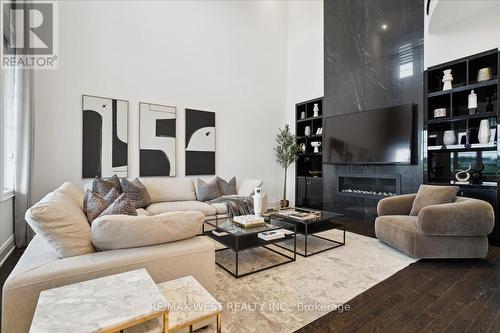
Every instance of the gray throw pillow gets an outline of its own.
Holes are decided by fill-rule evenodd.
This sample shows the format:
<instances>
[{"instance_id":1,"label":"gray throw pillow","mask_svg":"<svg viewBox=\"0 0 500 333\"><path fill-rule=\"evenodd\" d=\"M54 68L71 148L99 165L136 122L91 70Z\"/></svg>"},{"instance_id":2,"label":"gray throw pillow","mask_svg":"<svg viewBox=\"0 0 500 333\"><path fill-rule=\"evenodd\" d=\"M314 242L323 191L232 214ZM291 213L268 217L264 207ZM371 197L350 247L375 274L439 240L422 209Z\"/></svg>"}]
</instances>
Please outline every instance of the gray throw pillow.
<instances>
[{"instance_id":1,"label":"gray throw pillow","mask_svg":"<svg viewBox=\"0 0 500 333\"><path fill-rule=\"evenodd\" d=\"M95 192L100 194L104 196L105 195L112 189L110 188L115 188L118 192L120 195L122 192L119 178L115 175L111 176L113 177L107 178L107 179L96 176L94 179L92 186L92 190Z\"/></svg>"},{"instance_id":2,"label":"gray throw pillow","mask_svg":"<svg viewBox=\"0 0 500 333\"><path fill-rule=\"evenodd\" d=\"M122 193L114 202L101 213L100 212L99 217L107 215L126 215L137 216L137 212L126 193Z\"/></svg>"},{"instance_id":3,"label":"gray throw pillow","mask_svg":"<svg viewBox=\"0 0 500 333\"><path fill-rule=\"evenodd\" d=\"M146 207L150 205L151 199L149 194L145 186L140 182L138 177L131 181L123 177L120 182L123 193L127 193L132 203L136 209Z\"/></svg>"},{"instance_id":4,"label":"gray throw pillow","mask_svg":"<svg viewBox=\"0 0 500 333\"><path fill-rule=\"evenodd\" d=\"M426 206L449 203L454 202L456 198L456 195L459 189L457 186L444 186L424 185L420 185L418 192L414 201L412 207L410 214L412 216L418 216L419 212Z\"/></svg>"},{"instance_id":5,"label":"gray throw pillow","mask_svg":"<svg viewBox=\"0 0 500 333\"><path fill-rule=\"evenodd\" d=\"M199 201L207 201L215 199L221 196L221 193L217 179L218 178L214 178L211 182L207 184L207 183L200 179L197 180L197 196Z\"/></svg>"},{"instance_id":6,"label":"gray throw pillow","mask_svg":"<svg viewBox=\"0 0 500 333\"><path fill-rule=\"evenodd\" d=\"M89 190L85 194L83 207L88 221L90 224L107 208L120 196L116 189L112 188L104 197L97 193Z\"/></svg>"},{"instance_id":7,"label":"gray throw pillow","mask_svg":"<svg viewBox=\"0 0 500 333\"><path fill-rule=\"evenodd\" d=\"M224 179L217 177L218 184L222 195L235 195L237 194L236 181L236 177L232 177L227 183Z\"/></svg>"}]
</instances>

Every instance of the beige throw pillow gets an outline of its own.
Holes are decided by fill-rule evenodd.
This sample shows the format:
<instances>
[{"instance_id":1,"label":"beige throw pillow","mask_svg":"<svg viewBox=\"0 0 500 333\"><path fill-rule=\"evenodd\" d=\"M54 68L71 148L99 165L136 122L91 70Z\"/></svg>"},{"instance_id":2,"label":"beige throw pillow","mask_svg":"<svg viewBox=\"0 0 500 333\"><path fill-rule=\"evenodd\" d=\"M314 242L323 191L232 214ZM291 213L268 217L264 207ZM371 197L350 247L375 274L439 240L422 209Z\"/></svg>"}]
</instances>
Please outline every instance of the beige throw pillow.
<instances>
[{"instance_id":1,"label":"beige throw pillow","mask_svg":"<svg viewBox=\"0 0 500 333\"><path fill-rule=\"evenodd\" d=\"M177 241L194 237L199 233L205 217L203 213L199 212L173 212L152 216L134 216L112 215L99 217L92 223L92 243L100 250L109 250L147 246Z\"/></svg>"},{"instance_id":2,"label":"beige throw pillow","mask_svg":"<svg viewBox=\"0 0 500 333\"><path fill-rule=\"evenodd\" d=\"M27 211L25 217L28 223L34 231L48 242L55 250L58 256L62 258L86 254L95 252L91 242L91 233L90 226L85 215L80 207L69 197L65 195L62 191L57 190L50 193Z\"/></svg>"},{"instance_id":3,"label":"beige throw pillow","mask_svg":"<svg viewBox=\"0 0 500 333\"><path fill-rule=\"evenodd\" d=\"M455 186L441 186L425 185L421 185L414 200L410 214L412 216L418 216L420 210L427 206L454 202L459 188Z\"/></svg>"}]
</instances>

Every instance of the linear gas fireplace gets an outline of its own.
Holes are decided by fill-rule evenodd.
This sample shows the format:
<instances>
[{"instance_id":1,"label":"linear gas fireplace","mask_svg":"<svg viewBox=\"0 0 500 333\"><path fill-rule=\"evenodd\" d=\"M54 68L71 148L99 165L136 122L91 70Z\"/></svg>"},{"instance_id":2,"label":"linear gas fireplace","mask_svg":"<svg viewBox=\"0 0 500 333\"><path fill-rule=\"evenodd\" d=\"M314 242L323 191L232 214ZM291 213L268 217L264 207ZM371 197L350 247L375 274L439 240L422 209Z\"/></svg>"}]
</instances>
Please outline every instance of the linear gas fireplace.
<instances>
[{"instance_id":1,"label":"linear gas fireplace","mask_svg":"<svg viewBox=\"0 0 500 333\"><path fill-rule=\"evenodd\" d=\"M374 199L379 199L397 195L401 193L401 186L400 175L388 174L342 174L338 176L338 191L340 195L363 198Z\"/></svg>"}]
</instances>

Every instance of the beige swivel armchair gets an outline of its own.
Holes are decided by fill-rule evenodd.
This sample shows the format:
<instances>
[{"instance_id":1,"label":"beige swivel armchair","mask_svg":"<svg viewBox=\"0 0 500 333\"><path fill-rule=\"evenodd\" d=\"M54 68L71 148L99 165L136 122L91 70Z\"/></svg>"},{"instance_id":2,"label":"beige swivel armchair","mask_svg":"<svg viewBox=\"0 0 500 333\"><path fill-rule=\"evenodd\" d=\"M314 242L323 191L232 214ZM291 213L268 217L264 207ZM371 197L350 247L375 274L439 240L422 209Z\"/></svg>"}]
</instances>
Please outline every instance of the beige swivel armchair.
<instances>
[{"instance_id":1,"label":"beige swivel armchair","mask_svg":"<svg viewBox=\"0 0 500 333\"><path fill-rule=\"evenodd\" d=\"M378 217L375 222L375 231L377 238L395 248L413 257L420 258L483 258L487 256L488 250L488 240L487 236L493 229L495 219L494 210L488 202L471 198L457 197L454 202L450 203L427 206L420 210L418 216L409 216L416 194L406 194L382 199L377 206Z\"/></svg>"}]
</instances>

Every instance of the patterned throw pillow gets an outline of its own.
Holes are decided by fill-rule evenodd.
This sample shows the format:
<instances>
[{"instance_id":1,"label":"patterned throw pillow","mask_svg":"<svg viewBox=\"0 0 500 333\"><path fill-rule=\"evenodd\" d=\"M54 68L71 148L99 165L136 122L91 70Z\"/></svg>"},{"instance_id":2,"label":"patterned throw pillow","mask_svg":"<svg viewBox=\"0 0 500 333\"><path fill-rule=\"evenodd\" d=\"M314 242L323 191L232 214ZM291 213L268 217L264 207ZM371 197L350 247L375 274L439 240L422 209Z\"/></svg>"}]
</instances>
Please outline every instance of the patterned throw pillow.
<instances>
[{"instance_id":1,"label":"patterned throw pillow","mask_svg":"<svg viewBox=\"0 0 500 333\"><path fill-rule=\"evenodd\" d=\"M100 213L99 217L107 215L128 215L137 216L137 212L126 193L122 193L112 204L101 213Z\"/></svg>"},{"instance_id":2,"label":"patterned throw pillow","mask_svg":"<svg viewBox=\"0 0 500 333\"><path fill-rule=\"evenodd\" d=\"M120 195L122 192L119 178L115 175L111 176L113 177L107 178L107 179L96 176L94 179L92 186L92 191L93 191L102 195L106 195L113 188L115 188L118 192Z\"/></svg>"},{"instance_id":3,"label":"patterned throw pillow","mask_svg":"<svg viewBox=\"0 0 500 333\"><path fill-rule=\"evenodd\" d=\"M94 220L119 197L119 194L115 188L112 188L104 197L97 193L87 190L86 194L85 194L83 207L89 223L92 224L93 220Z\"/></svg>"},{"instance_id":4,"label":"patterned throw pillow","mask_svg":"<svg viewBox=\"0 0 500 333\"><path fill-rule=\"evenodd\" d=\"M131 181L123 177L120 181L123 193L127 193L132 203L136 209L146 207L150 205L151 199L149 194L145 186L140 182L138 177Z\"/></svg>"},{"instance_id":5,"label":"patterned throw pillow","mask_svg":"<svg viewBox=\"0 0 500 333\"><path fill-rule=\"evenodd\" d=\"M217 179L218 178L214 178L211 182L207 184L203 180L199 179L197 181L197 192L198 200L201 201L207 201L215 199L221 196L221 193Z\"/></svg>"},{"instance_id":6,"label":"patterned throw pillow","mask_svg":"<svg viewBox=\"0 0 500 333\"><path fill-rule=\"evenodd\" d=\"M233 177L227 183L224 179L217 177L218 184L222 195L235 195L237 194L236 183L236 179L237 178Z\"/></svg>"}]
</instances>

